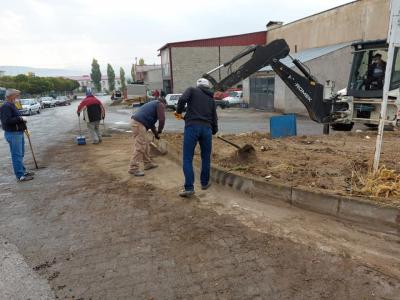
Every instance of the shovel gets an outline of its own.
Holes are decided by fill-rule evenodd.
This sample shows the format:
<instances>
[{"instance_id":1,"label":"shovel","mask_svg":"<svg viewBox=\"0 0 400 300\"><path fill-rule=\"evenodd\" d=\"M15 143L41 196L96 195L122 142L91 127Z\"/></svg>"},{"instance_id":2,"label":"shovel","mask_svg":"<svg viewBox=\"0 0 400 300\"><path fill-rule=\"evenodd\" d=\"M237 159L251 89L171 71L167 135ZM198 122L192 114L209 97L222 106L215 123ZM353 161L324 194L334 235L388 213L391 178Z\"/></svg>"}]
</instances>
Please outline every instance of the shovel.
<instances>
[{"instance_id":1,"label":"shovel","mask_svg":"<svg viewBox=\"0 0 400 300\"><path fill-rule=\"evenodd\" d=\"M158 140L153 136L152 140L150 143L151 147L158 153L156 154L162 155L166 155L168 152L168 143L167 141L162 139L158 139Z\"/></svg>"},{"instance_id":2,"label":"shovel","mask_svg":"<svg viewBox=\"0 0 400 300\"><path fill-rule=\"evenodd\" d=\"M230 141L225 139L220 136L217 136L217 138L232 146L236 148L237 150L238 155L242 158L248 158L250 155L255 153L255 149L252 145L248 144L246 144L242 147Z\"/></svg>"}]
</instances>

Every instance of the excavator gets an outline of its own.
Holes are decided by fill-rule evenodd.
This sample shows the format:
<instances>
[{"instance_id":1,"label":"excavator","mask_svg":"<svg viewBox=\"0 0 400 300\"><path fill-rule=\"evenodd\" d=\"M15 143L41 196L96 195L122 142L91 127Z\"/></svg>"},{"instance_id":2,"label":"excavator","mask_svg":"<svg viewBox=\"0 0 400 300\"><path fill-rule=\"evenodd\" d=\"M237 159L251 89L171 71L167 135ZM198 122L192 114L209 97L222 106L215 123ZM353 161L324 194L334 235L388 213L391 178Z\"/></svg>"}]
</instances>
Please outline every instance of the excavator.
<instances>
[{"instance_id":1,"label":"excavator","mask_svg":"<svg viewBox=\"0 0 400 300\"><path fill-rule=\"evenodd\" d=\"M255 45L237 55L227 62L207 72L202 76L210 81L215 92L222 92L239 83L265 66L270 66L302 103L306 108L311 119L316 122L326 125L329 132L329 125L333 130L350 131L356 121L371 127L379 124L380 109L383 97L384 63L387 58L388 45L385 40L367 41L353 43L353 61L347 88L334 93L334 83L328 80L324 86L312 75L307 66L290 55L290 49L285 39L277 39L265 45ZM398 47L395 53L389 96L386 125L395 126L400 126L400 52ZM248 55L252 55L249 59L220 81L215 80L211 74L222 68L227 68L231 69L233 64ZM299 73L283 64L280 60L289 56L299 71ZM379 57L383 66L379 72L372 69Z\"/></svg>"}]
</instances>

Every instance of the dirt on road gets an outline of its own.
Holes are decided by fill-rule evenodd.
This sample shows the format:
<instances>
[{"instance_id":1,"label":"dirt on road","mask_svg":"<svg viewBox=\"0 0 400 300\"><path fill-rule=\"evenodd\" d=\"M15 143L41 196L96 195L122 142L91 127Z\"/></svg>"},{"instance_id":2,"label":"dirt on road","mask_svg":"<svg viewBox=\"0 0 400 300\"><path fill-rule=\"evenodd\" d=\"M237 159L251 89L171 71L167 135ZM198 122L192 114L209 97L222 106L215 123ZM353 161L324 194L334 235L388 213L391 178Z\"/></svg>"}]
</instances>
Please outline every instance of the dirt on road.
<instances>
[{"instance_id":1,"label":"dirt on road","mask_svg":"<svg viewBox=\"0 0 400 300\"><path fill-rule=\"evenodd\" d=\"M376 132L338 133L327 136L301 136L278 139L270 139L269 134L263 134L256 132L233 135L224 135L225 138L241 146L248 144L254 145L257 154L246 160L239 157L235 148L217 138L213 139L213 147L212 162L218 166L226 168L231 171L257 177L263 180L307 188L340 195L357 195L370 196L375 200L389 205L400 206L400 132L385 132L382 153L381 166L393 171L393 176L382 181L374 179L372 185L382 185L382 189L363 189L366 181L370 180L368 173L371 169L376 139ZM166 138L175 149L181 149L182 141L182 134L168 134ZM391 188L387 189L387 184L391 184ZM199 152L197 148L197 156Z\"/></svg>"},{"instance_id":2,"label":"dirt on road","mask_svg":"<svg viewBox=\"0 0 400 300\"><path fill-rule=\"evenodd\" d=\"M337 227L337 221L291 208L270 206L266 214L254 215L249 211L261 212L266 208L249 210L241 207L246 196L213 185L209 191L197 192L196 197L189 201L179 198L176 194L183 182L181 166L163 157L156 157L159 168L146 172L145 178L135 178L127 173L131 150L131 140L128 134L113 133L111 138L107 138L99 145L76 146L71 142L54 147L47 152L46 168L38 171L35 180L17 188L13 185L8 188L11 195L0 202L0 232L18 247L32 268L48 281L59 299L301 299L397 299L400 292L400 278L393 272L399 265L395 240L379 234L367 234L367 239L359 238L358 234L365 235L363 230L354 230L350 224L331 231L328 229ZM382 252L371 246L371 253L379 260L364 260L364 254L369 252L364 243L383 247ZM347 248L351 240L361 247L358 252ZM305 238L312 231L316 236Z\"/></svg>"}]
</instances>

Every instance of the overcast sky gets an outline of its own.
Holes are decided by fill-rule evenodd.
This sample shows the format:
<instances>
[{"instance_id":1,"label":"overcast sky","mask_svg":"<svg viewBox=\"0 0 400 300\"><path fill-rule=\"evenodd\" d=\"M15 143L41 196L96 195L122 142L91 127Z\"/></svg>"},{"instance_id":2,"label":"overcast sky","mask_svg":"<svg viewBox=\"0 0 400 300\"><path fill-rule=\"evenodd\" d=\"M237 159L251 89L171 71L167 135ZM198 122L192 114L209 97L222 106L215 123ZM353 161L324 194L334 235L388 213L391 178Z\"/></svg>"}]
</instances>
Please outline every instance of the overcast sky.
<instances>
[{"instance_id":1,"label":"overcast sky","mask_svg":"<svg viewBox=\"0 0 400 300\"><path fill-rule=\"evenodd\" d=\"M346 0L202 0L198 1L182 0L149 0L145 1L121 0L0 0L0 65L12 65L38 67L73 69L88 73L93 56L97 58L103 70L108 62L117 70L121 66L127 69L138 58L143 57L146 63L159 63L157 49L169 42L238 34L265 30L266 23L271 20L279 20L285 23L353 1Z\"/></svg>"}]
</instances>

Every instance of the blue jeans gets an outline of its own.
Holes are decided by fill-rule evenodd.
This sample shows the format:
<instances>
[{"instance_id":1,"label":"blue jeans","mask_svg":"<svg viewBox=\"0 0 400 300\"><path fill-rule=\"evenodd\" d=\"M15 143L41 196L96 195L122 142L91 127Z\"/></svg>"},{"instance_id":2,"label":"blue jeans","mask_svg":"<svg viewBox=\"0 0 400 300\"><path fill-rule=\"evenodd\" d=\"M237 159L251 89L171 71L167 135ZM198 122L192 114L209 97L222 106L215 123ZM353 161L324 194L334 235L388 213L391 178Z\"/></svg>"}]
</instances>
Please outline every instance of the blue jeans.
<instances>
[{"instance_id":1,"label":"blue jeans","mask_svg":"<svg viewBox=\"0 0 400 300\"><path fill-rule=\"evenodd\" d=\"M185 178L185 183L184 187L186 191L194 191L194 181L193 160L195 148L198 141L200 145L201 155L201 174L200 179L202 187L208 184L210 176L210 164L211 160L212 140L212 132L211 128L205 125L196 125L198 124L186 126L184 131L183 152L183 170Z\"/></svg>"},{"instance_id":2,"label":"blue jeans","mask_svg":"<svg viewBox=\"0 0 400 300\"><path fill-rule=\"evenodd\" d=\"M18 179L25 174L26 169L23 163L24 153L25 149L24 148L24 132L19 131L17 132L11 132L5 131L4 135L6 140L9 144L14 172L17 178Z\"/></svg>"}]
</instances>

